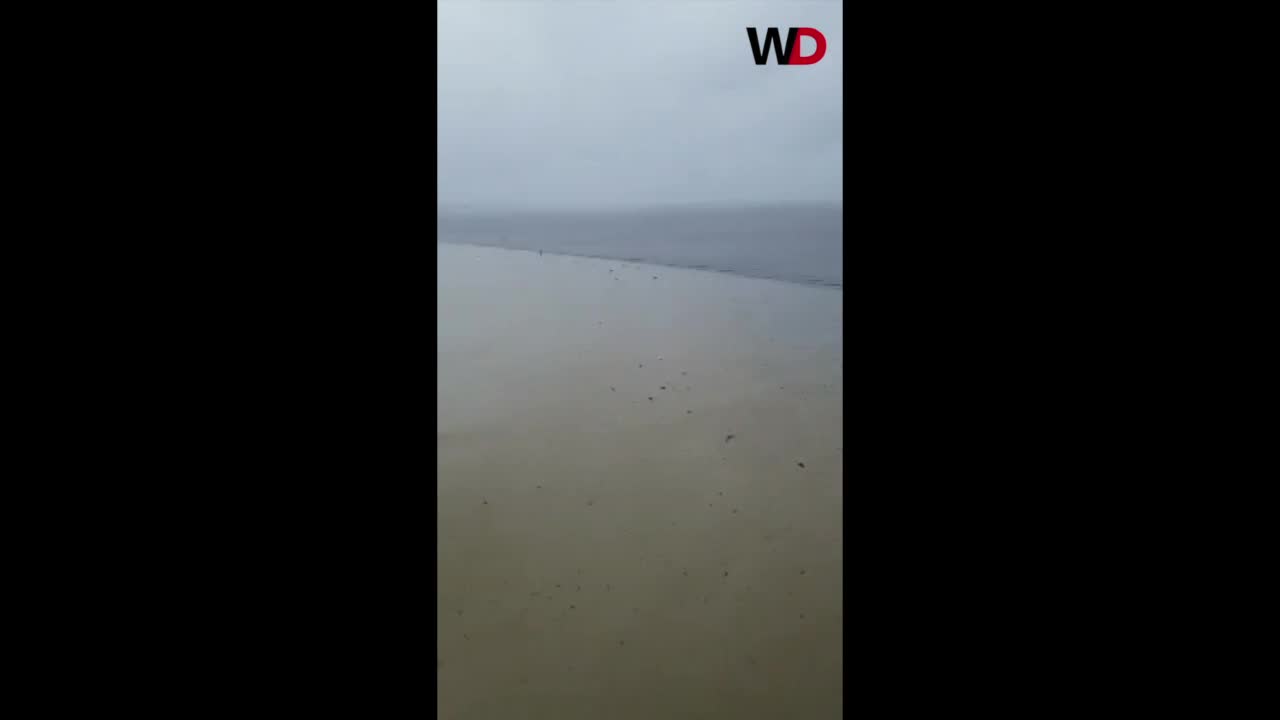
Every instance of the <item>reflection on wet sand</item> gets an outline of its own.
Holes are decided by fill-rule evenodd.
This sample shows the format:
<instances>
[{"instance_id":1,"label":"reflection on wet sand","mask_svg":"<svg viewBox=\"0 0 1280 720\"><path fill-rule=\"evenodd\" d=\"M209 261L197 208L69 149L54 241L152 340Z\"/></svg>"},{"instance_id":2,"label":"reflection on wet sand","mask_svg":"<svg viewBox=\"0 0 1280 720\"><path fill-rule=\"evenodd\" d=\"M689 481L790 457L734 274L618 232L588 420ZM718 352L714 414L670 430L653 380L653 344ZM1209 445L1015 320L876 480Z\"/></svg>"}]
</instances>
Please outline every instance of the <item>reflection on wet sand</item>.
<instances>
[{"instance_id":1,"label":"reflection on wet sand","mask_svg":"<svg viewBox=\"0 0 1280 720\"><path fill-rule=\"evenodd\" d=\"M836 718L842 710L841 446L840 291L666 268L655 281L648 267L546 254L443 245L439 249L438 707L441 718Z\"/></svg>"}]
</instances>

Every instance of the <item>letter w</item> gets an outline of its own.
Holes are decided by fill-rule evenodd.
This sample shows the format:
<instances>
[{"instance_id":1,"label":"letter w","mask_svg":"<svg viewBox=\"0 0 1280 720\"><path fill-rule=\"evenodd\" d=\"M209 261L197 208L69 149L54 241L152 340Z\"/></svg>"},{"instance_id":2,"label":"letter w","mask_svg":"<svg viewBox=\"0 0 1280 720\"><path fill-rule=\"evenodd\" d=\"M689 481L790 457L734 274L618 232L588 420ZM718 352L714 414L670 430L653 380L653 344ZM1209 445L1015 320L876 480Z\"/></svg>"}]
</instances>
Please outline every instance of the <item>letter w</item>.
<instances>
[{"instance_id":1,"label":"letter w","mask_svg":"<svg viewBox=\"0 0 1280 720\"><path fill-rule=\"evenodd\" d=\"M789 29L785 46L783 46L778 28L773 26L766 29L764 49L760 46L757 29L749 26L747 30L756 65L767 65L768 52L772 46L778 65L790 65L791 50L796 37L796 28Z\"/></svg>"}]
</instances>

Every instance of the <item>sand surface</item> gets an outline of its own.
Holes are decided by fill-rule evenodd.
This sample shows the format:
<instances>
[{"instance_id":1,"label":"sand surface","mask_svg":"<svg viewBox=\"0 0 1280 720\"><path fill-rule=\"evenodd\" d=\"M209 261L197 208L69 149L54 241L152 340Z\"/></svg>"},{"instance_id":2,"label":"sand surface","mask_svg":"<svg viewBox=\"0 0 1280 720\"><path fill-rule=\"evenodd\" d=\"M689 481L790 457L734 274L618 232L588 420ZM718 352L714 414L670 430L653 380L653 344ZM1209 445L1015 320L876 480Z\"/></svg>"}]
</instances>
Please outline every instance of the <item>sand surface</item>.
<instances>
[{"instance_id":1,"label":"sand surface","mask_svg":"<svg viewBox=\"0 0 1280 720\"><path fill-rule=\"evenodd\" d=\"M438 246L438 709L440 718L622 719L633 718L836 718L842 712L842 291L715 273L519 251L443 244Z\"/></svg>"}]
</instances>

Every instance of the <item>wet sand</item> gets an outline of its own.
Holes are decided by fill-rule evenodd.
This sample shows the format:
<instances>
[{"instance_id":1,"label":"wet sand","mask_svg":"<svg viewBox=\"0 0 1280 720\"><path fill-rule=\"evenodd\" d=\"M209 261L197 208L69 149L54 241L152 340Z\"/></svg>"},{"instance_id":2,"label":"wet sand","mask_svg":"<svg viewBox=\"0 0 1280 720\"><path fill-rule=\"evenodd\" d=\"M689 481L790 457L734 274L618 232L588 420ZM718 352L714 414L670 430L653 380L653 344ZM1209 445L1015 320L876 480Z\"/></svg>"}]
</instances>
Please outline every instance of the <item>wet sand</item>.
<instances>
[{"instance_id":1,"label":"wet sand","mask_svg":"<svg viewBox=\"0 0 1280 720\"><path fill-rule=\"evenodd\" d=\"M842 496L842 291L716 273L481 247L439 245L438 426L438 709L440 718L828 718L842 712L841 500Z\"/></svg>"}]
</instances>

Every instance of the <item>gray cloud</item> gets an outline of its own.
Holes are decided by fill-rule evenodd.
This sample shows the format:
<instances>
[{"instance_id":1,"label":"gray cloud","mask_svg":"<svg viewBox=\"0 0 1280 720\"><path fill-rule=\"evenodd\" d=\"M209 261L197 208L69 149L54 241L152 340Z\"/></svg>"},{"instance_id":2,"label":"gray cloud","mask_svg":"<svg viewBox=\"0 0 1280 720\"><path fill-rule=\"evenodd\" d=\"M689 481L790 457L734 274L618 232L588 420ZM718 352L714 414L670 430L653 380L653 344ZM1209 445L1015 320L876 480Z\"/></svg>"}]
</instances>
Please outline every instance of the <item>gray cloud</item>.
<instances>
[{"instance_id":1,"label":"gray cloud","mask_svg":"<svg viewBox=\"0 0 1280 720\"><path fill-rule=\"evenodd\" d=\"M575 208L691 204L839 202L842 191L842 9L839 2L614 2L447 0L439 3L438 72L438 193L441 207L514 208ZM815 26L829 41L825 59L812 66L754 65L745 27Z\"/></svg>"}]
</instances>

